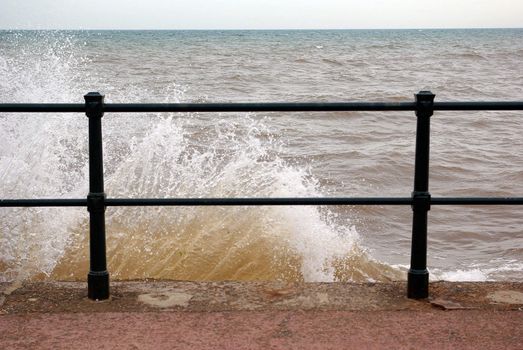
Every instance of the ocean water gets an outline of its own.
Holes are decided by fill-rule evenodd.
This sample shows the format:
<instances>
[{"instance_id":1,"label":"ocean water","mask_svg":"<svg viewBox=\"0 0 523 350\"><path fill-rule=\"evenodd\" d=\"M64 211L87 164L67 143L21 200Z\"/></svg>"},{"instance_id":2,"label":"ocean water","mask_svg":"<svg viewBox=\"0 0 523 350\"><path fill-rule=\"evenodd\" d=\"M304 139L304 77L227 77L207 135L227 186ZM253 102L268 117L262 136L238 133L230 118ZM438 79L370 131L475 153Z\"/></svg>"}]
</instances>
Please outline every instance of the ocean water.
<instances>
[{"instance_id":1,"label":"ocean water","mask_svg":"<svg viewBox=\"0 0 523 350\"><path fill-rule=\"evenodd\" d=\"M189 102L410 101L418 90L432 90L438 101L523 100L523 29L477 30L220 31L0 31L0 103L59 102L81 103L88 90L104 92L107 102ZM190 113L106 114L103 119L106 191L109 197L218 197L409 196L413 185L415 118L413 112L337 112L333 113ZM113 279L147 278L205 280L375 281L404 279L410 256L411 207L366 206L292 207L107 208L108 267ZM430 187L433 196L523 196L523 112L437 112L432 118ZM87 194L87 118L79 114L0 114L0 198L81 198ZM428 265L432 280L523 280L523 217L520 206L500 207L433 206L429 214ZM84 280L88 269L87 234L87 210L79 208L0 208L0 280L34 279Z\"/></svg>"}]
</instances>

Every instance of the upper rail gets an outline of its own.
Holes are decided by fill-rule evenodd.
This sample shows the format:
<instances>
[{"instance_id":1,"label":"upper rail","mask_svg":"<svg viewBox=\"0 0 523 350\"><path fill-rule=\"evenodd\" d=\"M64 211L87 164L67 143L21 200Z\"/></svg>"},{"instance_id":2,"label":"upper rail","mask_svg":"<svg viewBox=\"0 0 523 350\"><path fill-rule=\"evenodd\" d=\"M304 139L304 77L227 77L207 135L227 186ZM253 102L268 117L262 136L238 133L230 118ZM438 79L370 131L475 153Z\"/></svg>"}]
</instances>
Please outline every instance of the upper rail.
<instances>
[{"instance_id":1,"label":"upper rail","mask_svg":"<svg viewBox=\"0 0 523 350\"><path fill-rule=\"evenodd\" d=\"M357 111L414 111L418 108L416 102L329 102L305 103L298 102L294 103L145 103L141 104L133 103L124 104L120 103L109 103L103 104L102 112L132 113L137 112L283 112ZM36 103L1 103L0 112L37 113L83 113L87 112L86 104ZM473 101L471 102L433 102L434 110L446 111L499 110L523 110L523 101Z\"/></svg>"}]
</instances>

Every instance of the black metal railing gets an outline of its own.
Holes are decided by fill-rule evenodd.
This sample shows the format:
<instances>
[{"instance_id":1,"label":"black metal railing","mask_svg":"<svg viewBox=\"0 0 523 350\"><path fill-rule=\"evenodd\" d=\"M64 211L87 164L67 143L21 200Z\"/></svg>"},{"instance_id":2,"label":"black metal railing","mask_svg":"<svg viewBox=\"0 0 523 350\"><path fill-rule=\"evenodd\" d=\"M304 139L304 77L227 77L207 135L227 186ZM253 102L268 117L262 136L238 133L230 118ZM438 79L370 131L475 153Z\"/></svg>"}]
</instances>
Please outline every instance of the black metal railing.
<instances>
[{"instance_id":1,"label":"black metal railing","mask_svg":"<svg viewBox=\"0 0 523 350\"><path fill-rule=\"evenodd\" d=\"M407 293L408 298L420 299L428 297L427 242L427 218L431 205L523 205L523 197L446 197L432 198L429 189L430 119L434 111L509 110L523 110L523 102L434 102L435 95L428 91L420 91L415 97L415 102L383 103L356 102L339 103L188 103L166 104L105 104L103 95L93 91L85 96L85 104L0 104L0 112L27 113L86 113L89 120L89 192L86 199L0 199L0 207L87 207L90 215L90 269L88 275L88 298L95 300L101 300L109 298L109 275L106 262L105 209L109 206L248 206L271 205L411 205L413 212L411 255L410 268L408 272ZM102 118L105 112L279 112L277 111L294 112L339 111L415 111L417 118L414 182L413 191L409 197L374 197L282 198L107 198L104 191L102 137Z\"/></svg>"}]
</instances>

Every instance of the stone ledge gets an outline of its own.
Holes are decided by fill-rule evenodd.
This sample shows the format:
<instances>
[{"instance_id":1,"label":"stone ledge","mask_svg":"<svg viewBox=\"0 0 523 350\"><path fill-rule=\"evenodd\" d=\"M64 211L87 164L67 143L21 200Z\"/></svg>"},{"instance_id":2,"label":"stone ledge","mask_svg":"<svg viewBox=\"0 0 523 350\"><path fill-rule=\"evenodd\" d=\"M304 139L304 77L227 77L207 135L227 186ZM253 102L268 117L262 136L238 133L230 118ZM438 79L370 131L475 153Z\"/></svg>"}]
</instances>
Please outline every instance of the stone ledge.
<instances>
[{"instance_id":1,"label":"stone ledge","mask_svg":"<svg viewBox=\"0 0 523 350\"><path fill-rule=\"evenodd\" d=\"M30 282L17 285L6 283L0 283L0 289L3 303L0 299L0 314L53 313L141 312L208 312L241 311L394 311L400 310L425 311L437 309L452 310L523 310L523 282L433 282L430 286L430 298L425 300L412 300L406 298L406 282L355 284L357 283L294 283L290 284L281 282L233 282L229 281L213 282L163 281L129 281L125 282L112 282L110 300L100 302L86 299L87 287L85 282Z\"/></svg>"}]
</instances>

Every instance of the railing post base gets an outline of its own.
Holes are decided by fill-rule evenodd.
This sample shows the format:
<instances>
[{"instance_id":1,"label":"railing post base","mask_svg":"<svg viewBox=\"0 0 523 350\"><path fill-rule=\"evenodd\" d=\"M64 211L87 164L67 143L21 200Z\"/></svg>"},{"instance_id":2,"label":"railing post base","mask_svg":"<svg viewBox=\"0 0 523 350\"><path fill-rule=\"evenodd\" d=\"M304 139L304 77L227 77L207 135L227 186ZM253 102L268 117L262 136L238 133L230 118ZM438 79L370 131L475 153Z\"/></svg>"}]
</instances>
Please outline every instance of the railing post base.
<instances>
[{"instance_id":1,"label":"railing post base","mask_svg":"<svg viewBox=\"0 0 523 350\"><path fill-rule=\"evenodd\" d=\"M408 272L407 293L407 297L411 299L423 299L429 297L429 274L427 270L416 270L410 269Z\"/></svg>"},{"instance_id":2,"label":"railing post base","mask_svg":"<svg viewBox=\"0 0 523 350\"><path fill-rule=\"evenodd\" d=\"M90 271L88 274L88 298L92 300L105 300L109 298L109 273L106 271Z\"/></svg>"}]
</instances>

